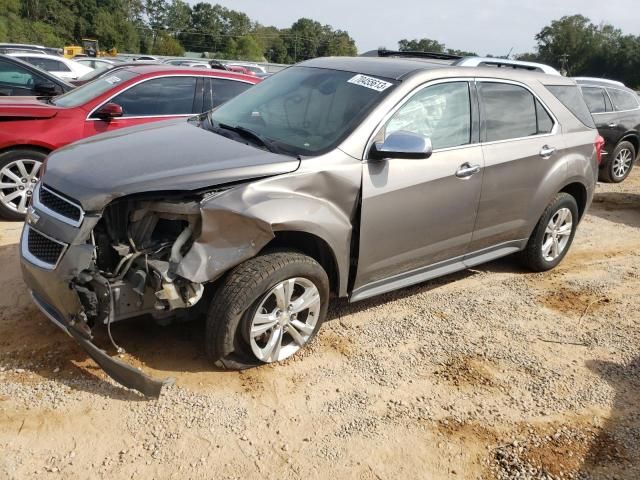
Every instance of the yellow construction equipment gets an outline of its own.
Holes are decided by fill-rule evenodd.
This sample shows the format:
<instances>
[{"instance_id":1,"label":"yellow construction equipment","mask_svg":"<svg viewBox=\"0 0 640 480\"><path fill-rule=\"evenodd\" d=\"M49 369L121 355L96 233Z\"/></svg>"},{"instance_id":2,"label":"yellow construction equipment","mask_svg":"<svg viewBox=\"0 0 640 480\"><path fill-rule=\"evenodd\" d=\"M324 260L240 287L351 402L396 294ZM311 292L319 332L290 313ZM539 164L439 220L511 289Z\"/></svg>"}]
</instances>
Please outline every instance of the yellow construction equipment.
<instances>
[{"instance_id":1,"label":"yellow construction equipment","mask_svg":"<svg viewBox=\"0 0 640 480\"><path fill-rule=\"evenodd\" d=\"M64 46L64 56L67 58L72 58L78 56L96 57L115 56L117 55L117 50L113 48L107 51L100 51L99 49L98 40L92 39L82 39L82 46L74 45Z\"/></svg>"}]
</instances>

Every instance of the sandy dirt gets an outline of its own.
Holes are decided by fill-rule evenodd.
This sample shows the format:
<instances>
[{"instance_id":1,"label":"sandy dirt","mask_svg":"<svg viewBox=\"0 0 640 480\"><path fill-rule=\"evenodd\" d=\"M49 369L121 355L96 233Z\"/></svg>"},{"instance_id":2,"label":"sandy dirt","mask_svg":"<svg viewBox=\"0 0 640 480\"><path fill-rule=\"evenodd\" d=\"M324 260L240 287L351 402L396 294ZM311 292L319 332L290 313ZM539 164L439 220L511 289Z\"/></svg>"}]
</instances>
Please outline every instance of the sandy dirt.
<instances>
[{"instance_id":1,"label":"sandy dirt","mask_svg":"<svg viewBox=\"0 0 640 480\"><path fill-rule=\"evenodd\" d=\"M328 321L311 347L285 363L239 372L213 372L203 353L202 322L160 327L147 319L114 325L114 337L126 350L125 359L157 377L176 377L176 385L166 390L158 401L148 400L111 382L74 342L56 329L31 303L20 275L17 244L22 224L0 222L0 479L51 478L165 479L330 478L375 479L640 478L640 172L638 168L623 185L599 185L594 204L581 225L569 255L555 271L543 274L526 273L512 257L362 303L333 302ZM113 353L103 337L100 344Z\"/></svg>"}]
</instances>

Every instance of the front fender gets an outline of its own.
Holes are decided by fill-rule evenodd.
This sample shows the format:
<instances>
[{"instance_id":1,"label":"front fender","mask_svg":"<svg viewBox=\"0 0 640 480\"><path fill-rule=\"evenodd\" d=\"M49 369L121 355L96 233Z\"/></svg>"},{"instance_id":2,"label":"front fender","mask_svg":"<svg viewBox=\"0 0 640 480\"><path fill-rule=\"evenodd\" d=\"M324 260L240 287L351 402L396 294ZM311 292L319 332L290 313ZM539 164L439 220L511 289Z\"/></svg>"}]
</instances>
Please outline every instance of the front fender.
<instances>
[{"instance_id":1,"label":"front fender","mask_svg":"<svg viewBox=\"0 0 640 480\"><path fill-rule=\"evenodd\" d=\"M305 165L297 172L253 182L233 188L201 204L202 233L178 266L176 274L195 282L213 281L231 268L259 253L274 237L277 231L296 231L308 233L320 238L329 246L336 261L340 295L346 295L350 263L352 226L360 191L362 167L361 162L346 156L334 155L330 158L322 157L303 161Z\"/></svg>"}]
</instances>

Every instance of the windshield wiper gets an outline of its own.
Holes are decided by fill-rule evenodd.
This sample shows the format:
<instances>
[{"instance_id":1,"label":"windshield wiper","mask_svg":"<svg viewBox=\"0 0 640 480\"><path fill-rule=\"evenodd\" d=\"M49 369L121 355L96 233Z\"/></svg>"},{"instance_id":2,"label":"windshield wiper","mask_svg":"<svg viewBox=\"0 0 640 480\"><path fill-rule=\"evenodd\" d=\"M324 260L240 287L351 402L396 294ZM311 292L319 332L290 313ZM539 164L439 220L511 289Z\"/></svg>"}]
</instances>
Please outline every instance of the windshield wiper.
<instances>
[{"instance_id":1,"label":"windshield wiper","mask_svg":"<svg viewBox=\"0 0 640 480\"><path fill-rule=\"evenodd\" d=\"M276 146L273 141L257 133L252 130L245 127L239 126L233 126L221 123L217 123L217 127L234 132L241 136L246 138L249 137L255 141L259 144L263 146L268 150L273 153L285 153L282 149Z\"/></svg>"}]
</instances>

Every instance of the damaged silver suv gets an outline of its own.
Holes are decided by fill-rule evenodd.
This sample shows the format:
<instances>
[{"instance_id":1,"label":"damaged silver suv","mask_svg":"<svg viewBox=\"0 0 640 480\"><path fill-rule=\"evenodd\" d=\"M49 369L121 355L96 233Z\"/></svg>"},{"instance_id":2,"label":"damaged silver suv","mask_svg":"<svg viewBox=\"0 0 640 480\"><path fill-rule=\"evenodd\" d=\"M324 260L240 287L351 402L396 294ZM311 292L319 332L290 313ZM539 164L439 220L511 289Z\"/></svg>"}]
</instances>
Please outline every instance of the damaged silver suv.
<instances>
[{"instance_id":1,"label":"damaged silver suv","mask_svg":"<svg viewBox=\"0 0 640 480\"><path fill-rule=\"evenodd\" d=\"M160 122L109 133L75 143L50 155L27 217L21 243L22 273L36 303L49 318L78 341L114 380L149 395L158 395L163 384L98 348L92 341L94 330L131 317L150 315L160 319L206 314L206 352L219 367L237 369L286 359L310 342L326 317L330 295L357 301L518 252L528 267L539 272L555 267L568 251L578 224L593 197L600 145L589 112L574 82L558 76L499 69L450 67L415 60L388 58L321 58L288 68L211 112L183 121Z\"/></svg>"}]
</instances>

